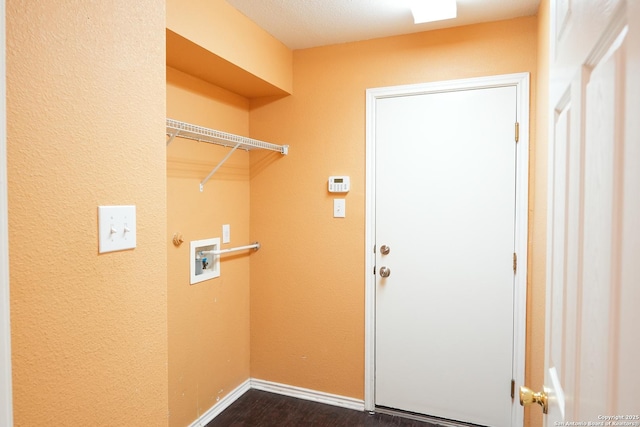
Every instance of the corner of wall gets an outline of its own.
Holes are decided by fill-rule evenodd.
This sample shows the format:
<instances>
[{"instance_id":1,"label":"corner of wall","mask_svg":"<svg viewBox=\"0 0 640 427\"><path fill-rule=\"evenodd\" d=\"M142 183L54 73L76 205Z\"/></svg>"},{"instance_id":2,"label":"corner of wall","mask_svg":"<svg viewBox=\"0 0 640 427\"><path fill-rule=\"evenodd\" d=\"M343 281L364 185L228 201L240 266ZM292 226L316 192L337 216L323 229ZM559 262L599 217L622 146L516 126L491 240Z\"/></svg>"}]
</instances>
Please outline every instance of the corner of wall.
<instances>
[{"instance_id":1,"label":"corner of wall","mask_svg":"<svg viewBox=\"0 0 640 427\"><path fill-rule=\"evenodd\" d=\"M169 406L171 414L170 425L175 426L187 425L211 408L249 378L249 269L250 253L241 253L224 256L220 262L220 276L190 285L189 241L221 237L223 224L230 224L231 244L222 244L222 249L249 243L249 153L237 149L200 191L200 182L229 152L229 148L176 137L167 148L167 243L169 375ZM167 117L204 127L246 136L249 128L249 99L172 68L167 68ZM174 245L171 238L176 232L183 236L183 245Z\"/></svg>"}]
</instances>

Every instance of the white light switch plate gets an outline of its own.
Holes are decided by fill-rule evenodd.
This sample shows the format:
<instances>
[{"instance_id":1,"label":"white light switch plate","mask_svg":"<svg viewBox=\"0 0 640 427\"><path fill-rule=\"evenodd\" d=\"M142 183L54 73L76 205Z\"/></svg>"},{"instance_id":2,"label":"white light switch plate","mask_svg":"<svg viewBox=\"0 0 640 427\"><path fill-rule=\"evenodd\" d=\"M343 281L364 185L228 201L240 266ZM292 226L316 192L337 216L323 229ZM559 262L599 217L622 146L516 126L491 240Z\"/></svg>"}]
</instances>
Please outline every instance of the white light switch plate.
<instances>
[{"instance_id":1,"label":"white light switch plate","mask_svg":"<svg viewBox=\"0 0 640 427\"><path fill-rule=\"evenodd\" d=\"M124 206L98 206L99 253L103 253L131 249L136 247L136 207L132 205Z\"/></svg>"},{"instance_id":2,"label":"white light switch plate","mask_svg":"<svg viewBox=\"0 0 640 427\"><path fill-rule=\"evenodd\" d=\"M334 199L334 218L345 218L346 216L346 200L344 199Z\"/></svg>"}]
</instances>

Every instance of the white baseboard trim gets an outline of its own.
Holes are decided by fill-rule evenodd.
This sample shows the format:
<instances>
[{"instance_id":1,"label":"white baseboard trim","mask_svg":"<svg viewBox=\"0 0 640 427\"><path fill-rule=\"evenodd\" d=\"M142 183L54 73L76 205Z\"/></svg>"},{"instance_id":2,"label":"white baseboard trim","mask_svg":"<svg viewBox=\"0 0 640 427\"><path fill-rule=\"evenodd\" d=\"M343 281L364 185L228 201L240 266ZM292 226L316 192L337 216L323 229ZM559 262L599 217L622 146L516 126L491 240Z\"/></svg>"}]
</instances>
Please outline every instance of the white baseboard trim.
<instances>
[{"instance_id":1,"label":"white baseboard trim","mask_svg":"<svg viewBox=\"0 0 640 427\"><path fill-rule=\"evenodd\" d=\"M251 380L248 379L219 401L189 426L190 427L204 427L223 411L237 400L245 393L251 389Z\"/></svg>"},{"instance_id":2,"label":"white baseboard trim","mask_svg":"<svg viewBox=\"0 0 640 427\"><path fill-rule=\"evenodd\" d=\"M364 401L357 399L318 391L299 387L282 384L258 379L251 379L251 388L287 396L316 402L360 411L364 411Z\"/></svg>"},{"instance_id":3,"label":"white baseboard trim","mask_svg":"<svg viewBox=\"0 0 640 427\"><path fill-rule=\"evenodd\" d=\"M243 383L219 401L200 417L192 423L189 427L203 427L205 426L248 391L254 389L311 401L360 411L364 411L364 401L357 399L313 390L289 385L283 384L257 379L248 379Z\"/></svg>"}]
</instances>

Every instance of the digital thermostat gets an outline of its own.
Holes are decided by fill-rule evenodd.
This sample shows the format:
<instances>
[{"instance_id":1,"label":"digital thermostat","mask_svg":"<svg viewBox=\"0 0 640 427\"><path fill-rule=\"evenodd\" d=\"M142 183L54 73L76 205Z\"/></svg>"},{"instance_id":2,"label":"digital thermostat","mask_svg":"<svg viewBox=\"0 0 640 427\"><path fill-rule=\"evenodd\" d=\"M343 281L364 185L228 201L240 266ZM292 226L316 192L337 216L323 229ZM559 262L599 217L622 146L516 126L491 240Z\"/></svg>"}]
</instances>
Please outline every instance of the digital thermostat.
<instances>
[{"instance_id":1,"label":"digital thermostat","mask_svg":"<svg viewBox=\"0 0 640 427\"><path fill-rule=\"evenodd\" d=\"M345 193L350 191L350 176L330 176L328 183L328 191L334 193Z\"/></svg>"}]
</instances>

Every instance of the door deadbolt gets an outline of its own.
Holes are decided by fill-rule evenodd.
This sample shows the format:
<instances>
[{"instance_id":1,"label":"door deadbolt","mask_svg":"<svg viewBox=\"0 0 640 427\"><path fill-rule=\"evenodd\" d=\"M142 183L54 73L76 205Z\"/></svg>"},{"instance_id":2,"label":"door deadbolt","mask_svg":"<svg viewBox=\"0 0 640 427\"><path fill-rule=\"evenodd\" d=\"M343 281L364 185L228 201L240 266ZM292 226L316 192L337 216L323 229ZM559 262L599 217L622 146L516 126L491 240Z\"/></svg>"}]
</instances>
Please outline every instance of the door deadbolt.
<instances>
[{"instance_id":1,"label":"door deadbolt","mask_svg":"<svg viewBox=\"0 0 640 427\"><path fill-rule=\"evenodd\" d=\"M382 245L380 248L380 252L382 255L386 255L389 254L390 250L390 247L386 245Z\"/></svg>"},{"instance_id":2,"label":"door deadbolt","mask_svg":"<svg viewBox=\"0 0 640 427\"><path fill-rule=\"evenodd\" d=\"M389 268L385 266L384 266L380 268L379 273L381 277L385 278L390 276L390 272L391 273Z\"/></svg>"}]
</instances>

